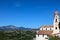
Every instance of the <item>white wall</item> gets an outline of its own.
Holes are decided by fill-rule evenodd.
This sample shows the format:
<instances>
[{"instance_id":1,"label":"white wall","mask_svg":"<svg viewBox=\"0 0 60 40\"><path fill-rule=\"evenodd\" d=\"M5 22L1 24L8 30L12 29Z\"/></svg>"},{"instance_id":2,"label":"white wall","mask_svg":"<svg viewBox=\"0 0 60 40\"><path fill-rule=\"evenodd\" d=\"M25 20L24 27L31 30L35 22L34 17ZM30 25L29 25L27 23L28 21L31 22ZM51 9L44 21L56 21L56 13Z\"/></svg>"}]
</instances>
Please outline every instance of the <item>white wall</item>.
<instances>
[{"instance_id":1,"label":"white wall","mask_svg":"<svg viewBox=\"0 0 60 40\"><path fill-rule=\"evenodd\" d=\"M53 30L53 28L50 29Z\"/></svg>"},{"instance_id":2,"label":"white wall","mask_svg":"<svg viewBox=\"0 0 60 40\"><path fill-rule=\"evenodd\" d=\"M43 30L46 30L46 28L43 28Z\"/></svg>"},{"instance_id":3,"label":"white wall","mask_svg":"<svg viewBox=\"0 0 60 40\"><path fill-rule=\"evenodd\" d=\"M48 37L47 35L42 36L44 35L38 35L40 36L36 35L36 40L46 40L48 39L44 39Z\"/></svg>"},{"instance_id":4,"label":"white wall","mask_svg":"<svg viewBox=\"0 0 60 40\"><path fill-rule=\"evenodd\" d=\"M43 28L40 28L40 30L43 30Z\"/></svg>"},{"instance_id":5,"label":"white wall","mask_svg":"<svg viewBox=\"0 0 60 40\"><path fill-rule=\"evenodd\" d=\"M40 30L46 30L46 28L40 28ZM53 30L53 28L47 28L47 30Z\"/></svg>"},{"instance_id":6,"label":"white wall","mask_svg":"<svg viewBox=\"0 0 60 40\"><path fill-rule=\"evenodd\" d=\"M50 30L50 28L47 28L47 30Z\"/></svg>"}]
</instances>

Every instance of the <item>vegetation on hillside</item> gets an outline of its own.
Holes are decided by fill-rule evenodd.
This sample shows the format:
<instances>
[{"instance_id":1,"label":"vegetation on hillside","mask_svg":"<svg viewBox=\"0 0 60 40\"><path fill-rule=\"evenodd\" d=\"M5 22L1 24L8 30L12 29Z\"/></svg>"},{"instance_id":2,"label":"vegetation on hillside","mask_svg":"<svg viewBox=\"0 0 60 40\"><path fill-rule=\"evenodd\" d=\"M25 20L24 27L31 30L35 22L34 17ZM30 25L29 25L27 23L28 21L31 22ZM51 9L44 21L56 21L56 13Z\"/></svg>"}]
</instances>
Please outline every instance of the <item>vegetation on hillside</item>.
<instances>
[{"instance_id":1,"label":"vegetation on hillside","mask_svg":"<svg viewBox=\"0 0 60 40\"><path fill-rule=\"evenodd\" d=\"M35 32L31 31L24 31L18 30L20 31L16 30L9 30L7 31L0 31L0 40L32 40L35 36Z\"/></svg>"},{"instance_id":2,"label":"vegetation on hillside","mask_svg":"<svg viewBox=\"0 0 60 40\"><path fill-rule=\"evenodd\" d=\"M59 30L60 28L60 21L59 23Z\"/></svg>"},{"instance_id":3,"label":"vegetation on hillside","mask_svg":"<svg viewBox=\"0 0 60 40\"><path fill-rule=\"evenodd\" d=\"M54 37L50 36L49 39L50 40L60 40L60 37Z\"/></svg>"}]
</instances>

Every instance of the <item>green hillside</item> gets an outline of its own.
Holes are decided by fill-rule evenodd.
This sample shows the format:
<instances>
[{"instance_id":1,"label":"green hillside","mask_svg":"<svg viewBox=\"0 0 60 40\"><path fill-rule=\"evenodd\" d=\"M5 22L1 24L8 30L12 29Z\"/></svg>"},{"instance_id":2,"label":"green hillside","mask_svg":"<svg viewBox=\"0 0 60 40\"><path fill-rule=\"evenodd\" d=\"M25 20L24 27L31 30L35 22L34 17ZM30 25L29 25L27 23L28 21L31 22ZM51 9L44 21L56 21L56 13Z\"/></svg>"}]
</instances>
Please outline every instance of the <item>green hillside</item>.
<instances>
[{"instance_id":1,"label":"green hillside","mask_svg":"<svg viewBox=\"0 0 60 40\"><path fill-rule=\"evenodd\" d=\"M31 31L24 31L18 30L20 31L16 30L9 30L7 31L0 31L0 40L32 40L35 36L35 32Z\"/></svg>"}]
</instances>

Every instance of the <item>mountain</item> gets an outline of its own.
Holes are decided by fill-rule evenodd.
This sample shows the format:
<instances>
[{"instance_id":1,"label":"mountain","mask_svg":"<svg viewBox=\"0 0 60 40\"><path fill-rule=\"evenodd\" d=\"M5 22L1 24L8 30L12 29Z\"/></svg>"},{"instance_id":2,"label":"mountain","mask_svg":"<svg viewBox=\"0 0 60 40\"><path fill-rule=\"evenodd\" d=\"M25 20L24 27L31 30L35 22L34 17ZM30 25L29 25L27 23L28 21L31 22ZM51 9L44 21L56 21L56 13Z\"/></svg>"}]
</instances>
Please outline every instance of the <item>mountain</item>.
<instances>
[{"instance_id":1,"label":"mountain","mask_svg":"<svg viewBox=\"0 0 60 40\"><path fill-rule=\"evenodd\" d=\"M38 30L38 29L26 28L22 27L18 27L11 25L7 25L9 26L0 26L0 30L30 30L28 31L33 30Z\"/></svg>"},{"instance_id":2,"label":"mountain","mask_svg":"<svg viewBox=\"0 0 60 40\"><path fill-rule=\"evenodd\" d=\"M2 26L1 25L0 30L15 30L16 28L16 26L10 25L6 26Z\"/></svg>"},{"instance_id":3,"label":"mountain","mask_svg":"<svg viewBox=\"0 0 60 40\"><path fill-rule=\"evenodd\" d=\"M18 29L23 30L33 30L30 28L18 27Z\"/></svg>"}]
</instances>

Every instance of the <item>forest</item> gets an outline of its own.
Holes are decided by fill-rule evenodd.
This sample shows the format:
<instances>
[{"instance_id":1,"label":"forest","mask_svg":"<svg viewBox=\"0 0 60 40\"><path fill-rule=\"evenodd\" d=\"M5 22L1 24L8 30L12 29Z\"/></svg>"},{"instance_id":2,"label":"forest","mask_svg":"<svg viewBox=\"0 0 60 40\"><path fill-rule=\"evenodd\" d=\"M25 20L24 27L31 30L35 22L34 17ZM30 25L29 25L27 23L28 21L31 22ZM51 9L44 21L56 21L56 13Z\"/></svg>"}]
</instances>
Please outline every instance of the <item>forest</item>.
<instances>
[{"instance_id":1,"label":"forest","mask_svg":"<svg viewBox=\"0 0 60 40\"><path fill-rule=\"evenodd\" d=\"M18 30L4 30L0 31L0 40L33 40L33 38L34 38L36 33L32 31L28 31Z\"/></svg>"}]
</instances>

